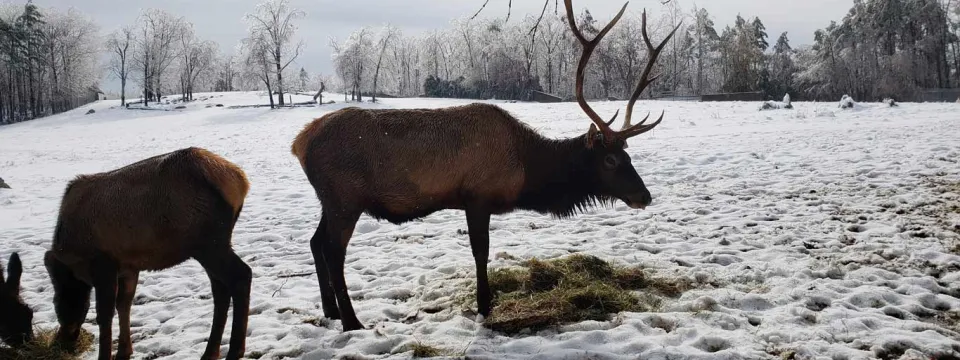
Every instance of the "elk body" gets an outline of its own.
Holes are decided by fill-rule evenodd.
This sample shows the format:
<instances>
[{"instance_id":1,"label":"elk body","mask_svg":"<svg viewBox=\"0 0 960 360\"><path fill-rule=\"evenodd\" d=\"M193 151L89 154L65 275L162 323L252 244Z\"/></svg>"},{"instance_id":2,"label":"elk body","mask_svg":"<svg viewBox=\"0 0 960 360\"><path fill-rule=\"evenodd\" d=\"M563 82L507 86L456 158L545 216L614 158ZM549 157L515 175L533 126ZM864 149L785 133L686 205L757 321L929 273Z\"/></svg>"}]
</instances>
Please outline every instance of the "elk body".
<instances>
[{"instance_id":1,"label":"elk body","mask_svg":"<svg viewBox=\"0 0 960 360\"><path fill-rule=\"evenodd\" d=\"M54 308L60 325L55 341L68 349L75 347L82 324L89 309L91 289L95 289L97 322L99 326L99 359L110 359L112 350L111 326L115 308L119 314L120 333L117 359L128 359L132 353L130 334L130 312L140 272L166 269L193 258L202 265L211 281L214 304L213 324L203 359L218 359L229 306L233 301L233 324L228 359L239 359L244 353L252 271L231 249L232 232L249 187L244 172L234 164L204 149L187 148L146 159L109 172L79 176L68 184L63 197L51 248L45 254L44 262L54 288ZM24 306L16 308L16 315L0 318L0 335L3 341L15 347L31 339L30 310ZM5 295L19 294L19 287L4 286ZM11 270L20 268L19 257Z\"/></svg>"},{"instance_id":2,"label":"elk body","mask_svg":"<svg viewBox=\"0 0 960 360\"><path fill-rule=\"evenodd\" d=\"M655 48L647 38L644 13L644 37L651 58L628 105L624 127L615 131L589 107L583 96L583 72L592 51L622 15L627 5L593 40L587 41L574 24L571 2L565 2L570 27L584 47L576 79L577 101L593 123L586 134L570 139L550 139L542 136L496 105L475 104L439 109L371 109L347 108L330 113L308 124L296 137L292 149L322 205L321 221L310 242L320 286L323 311L328 318L341 319L344 332L364 328L356 316L348 295L343 270L346 246L362 213L397 224L416 219L444 209L465 210L471 246L476 265L478 313L487 316L491 308L491 294L487 279L490 216L521 209L567 217L595 203L618 199L633 208L644 208L651 203L651 196L624 149L628 138L653 129L662 119L648 125L629 125L634 102L651 80L649 76L656 58L669 38Z\"/></svg>"}]
</instances>

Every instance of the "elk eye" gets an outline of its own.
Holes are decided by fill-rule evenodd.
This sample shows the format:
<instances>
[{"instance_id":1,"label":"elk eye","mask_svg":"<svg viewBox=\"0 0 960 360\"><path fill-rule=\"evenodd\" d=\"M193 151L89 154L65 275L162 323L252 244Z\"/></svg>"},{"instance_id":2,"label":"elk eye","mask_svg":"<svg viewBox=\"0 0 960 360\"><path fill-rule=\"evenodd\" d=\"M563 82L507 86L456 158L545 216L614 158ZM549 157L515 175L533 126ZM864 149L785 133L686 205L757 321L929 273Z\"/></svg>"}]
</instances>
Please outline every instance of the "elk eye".
<instances>
[{"instance_id":1,"label":"elk eye","mask_svg":"<svg viewBox=\"0 0 960 360\"><path fill-rule=\"evenodd\" d=\"M619 164L619 160L613 154L609 154L605 156L604 161L604 166L608 169L612 169L616 168Z\"/></svg>"}]
</instances>

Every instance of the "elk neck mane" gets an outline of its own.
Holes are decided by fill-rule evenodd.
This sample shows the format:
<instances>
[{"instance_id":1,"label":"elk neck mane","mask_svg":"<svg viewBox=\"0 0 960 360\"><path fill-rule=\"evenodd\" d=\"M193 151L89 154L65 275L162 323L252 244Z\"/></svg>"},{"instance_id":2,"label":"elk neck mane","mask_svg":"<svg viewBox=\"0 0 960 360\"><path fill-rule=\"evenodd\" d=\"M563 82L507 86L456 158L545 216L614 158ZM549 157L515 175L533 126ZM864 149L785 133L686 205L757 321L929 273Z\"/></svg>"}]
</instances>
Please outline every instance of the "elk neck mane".
<instances>
[{"instance_id":1,"label":"elk neck mane","mask_svg":"<svg viewBox=\"0 0 960 360\"><path fill-rule=\"evenodd\" d=\"M585 146L586 134L572 138L560 139L546 138L528 127L529 131L524 142L527 150L523 160L526 179L516 204L517 209L529 210L541 213L547 213L559 218L567 218L583 212L593 206L609 204L612 199L608 196L601 194L596 183L591 182L589 163L590 150Z\"/></svg>"}]
</instances>

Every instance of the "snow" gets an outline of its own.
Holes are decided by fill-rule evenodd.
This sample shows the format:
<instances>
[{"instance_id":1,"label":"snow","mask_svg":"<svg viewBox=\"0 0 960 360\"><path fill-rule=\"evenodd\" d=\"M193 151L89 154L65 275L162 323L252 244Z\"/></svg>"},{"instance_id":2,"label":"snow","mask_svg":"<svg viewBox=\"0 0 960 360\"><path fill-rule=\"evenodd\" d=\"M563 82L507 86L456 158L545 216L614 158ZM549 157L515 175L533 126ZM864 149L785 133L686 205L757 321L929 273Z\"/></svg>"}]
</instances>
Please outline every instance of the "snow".
<instances>
[{"instance_id":1,"label":"snow","mask_svg":"<svg viewBox=\"0 0 960 360\"><path fill-rule=\"evenodd\" d=\"M773 100L766 101L762 104L759 110L764 110L787 109L793 109L791 102L789 93L786 93L782 101L771 101Z\"/></svg>"},{"instance_id":2,"label":"snow","mask_svg":"<svg viewBox=\"0 0 960 360\"><path fill-rule=\"evenodd\" d=\"M853 98L845 94L846 95L843 95L839 103L839 108L844 109L848 109L856 107L856 103L853 99Z\"/></svg>"},{"instance_id":3,"label":"snow","mask_svg":"<svg viewBox=\"0 0 960 360\"><path fill-rule=\"evenodd\" d=\"M957 244L960 214L941 210L960 199L960 189L945 190L943 184L960 183L959 104L858 104L857 111L841 111L832 103L795 102L793 112L757 112L755 103L638 102L638 111L667 111L662 125L633 141L627 150L655 199L647 210L633 210L620 203L563 221L524 211L492 218L490 268L510 266L530 257L550 258L581 251L620 263L642 265L658 276L691 278L698 286L653 312L615 314L609 322L592 321L509 337L483 328L459 300L474 291L474 269L462 211L445 211L400 226L361 217L347 253L346 278L359 319L370 329L342 334L339 322L323 318L309 242L321 209L295 158L288 152L291 140L308 121L343 106L342 95L326 95L338 104L288 109L205 107L210 102L231 106L266 102L259 93L196 94L199 101L168 111L126 110L107 100L49 118L0 127L0 174L14 189L0 189L0 259L5 262L11 252L19 251L24 262L23 299L36 310L36 327L56 326L50 285L42 264L65 184L76 175L113 169L153 155L189 146L205 147L240 165L253 183L234 235L234 248L254 271L247 354L260 357L405 359L412 356L406 345L422 343L475 359L764 359L791 352L804 359L920 358L937 354L960 354L960 333L940 316L960 310L960 256L949 250ZM194 260L167 270L142 274L131 316L136 359L192 359L202 354L213 310L208 279ZM550 137L570 137L586 131L589 122L575 103L542 104L495 102ZM384 99L373 107L442 107L470 102L450 99ZM599 114L611 114L625 102L591 102ZM97 334L92 307L84 328ZM294 95L294 102L309 101L310 96ZM228 325L222 347L226 351L230 330Z\"/></svg>"}]
</instances>

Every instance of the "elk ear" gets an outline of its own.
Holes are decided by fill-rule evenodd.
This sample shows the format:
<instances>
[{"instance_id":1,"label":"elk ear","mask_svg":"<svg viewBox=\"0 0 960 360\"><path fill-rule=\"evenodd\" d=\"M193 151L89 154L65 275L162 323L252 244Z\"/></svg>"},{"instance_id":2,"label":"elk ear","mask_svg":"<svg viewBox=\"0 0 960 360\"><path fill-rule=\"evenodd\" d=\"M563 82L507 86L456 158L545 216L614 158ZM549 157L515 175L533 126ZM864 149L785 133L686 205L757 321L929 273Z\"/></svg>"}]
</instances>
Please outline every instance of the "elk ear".
<instances>
[{"instance_id":1,"label":"elk ear","mask_svg":"<svg viewBox=\"0 0 960 360\"><path fill-rule=\"evenodd\" d=\"M8 273L8 278L6 281L5 285L8 291L12 294L19 294L20 286L20 281L22 273L22 264L18 254L17 253L13 253L10 258L8 266L9 266Z\"/></svg>"},{"instance_id":2,"label":"elk ear","mask_svg":"<svg viewBox=\"0 0 960 360\"><path fill-rule=\"evenodd\" d=\"M595 124L591 124L586 137L585 142L585 147L588 149L593 149L594 145L599 139L600 133Z\"/></svg>"}]
</instances>

